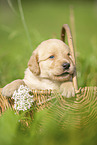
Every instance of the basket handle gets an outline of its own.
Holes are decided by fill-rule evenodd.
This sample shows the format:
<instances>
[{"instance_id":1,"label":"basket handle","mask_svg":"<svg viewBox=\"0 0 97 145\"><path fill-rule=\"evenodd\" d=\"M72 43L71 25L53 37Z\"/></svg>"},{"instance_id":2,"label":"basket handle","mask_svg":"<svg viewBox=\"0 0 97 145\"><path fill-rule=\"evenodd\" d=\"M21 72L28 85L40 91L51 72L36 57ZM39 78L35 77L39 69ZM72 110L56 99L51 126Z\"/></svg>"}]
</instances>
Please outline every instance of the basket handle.
<instances>
[{"instance_id":1,"label":"basket handle","mask_svg":"<svg viewBox=\"0 0 97 145\"><path fill-rule=\"evenodd\" d=\"M61 39L64 43L65 41L65 36L67 33L68 44L70 48L71 53L73 60L74 65L76 66L75 57L75 55L74 50L72 37L70 28L69 28L68 24L64 24L62 27L61 34ZM76 68L75 71L73 75L72 74L73 84L76 92L78 89L77 81Z\"/></svg>"}]
</instances>

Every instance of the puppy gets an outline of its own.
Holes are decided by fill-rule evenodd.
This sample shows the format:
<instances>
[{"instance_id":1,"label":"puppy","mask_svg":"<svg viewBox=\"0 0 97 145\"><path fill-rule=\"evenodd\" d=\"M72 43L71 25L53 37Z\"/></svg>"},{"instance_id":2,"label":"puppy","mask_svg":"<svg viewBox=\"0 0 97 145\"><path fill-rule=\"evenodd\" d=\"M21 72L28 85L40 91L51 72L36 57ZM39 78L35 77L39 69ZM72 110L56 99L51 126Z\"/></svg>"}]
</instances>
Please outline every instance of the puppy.
<instances>
[{"instance_id":1,"label":"puppy","mask_svg":"<svg viewBox=\"0 0 97 145\"><path fill-rule=\"evenodd\" d=\"M59 90L62 94L63 96L68 97L75 96L75 93L72 81L72 74L74 73L75 69L72 58L70 53L70 49L63 41L56 39L50 39L41 43L34 51L28 63L28 67L25 72L25 75L23 80L16 80L5 86L2 90L2 95L6 96L7 97L11 97L14 91L18 89L21 84L26 85L31 89L42 89L42 90L46 89Z\"/></svg>"}]
</instances>

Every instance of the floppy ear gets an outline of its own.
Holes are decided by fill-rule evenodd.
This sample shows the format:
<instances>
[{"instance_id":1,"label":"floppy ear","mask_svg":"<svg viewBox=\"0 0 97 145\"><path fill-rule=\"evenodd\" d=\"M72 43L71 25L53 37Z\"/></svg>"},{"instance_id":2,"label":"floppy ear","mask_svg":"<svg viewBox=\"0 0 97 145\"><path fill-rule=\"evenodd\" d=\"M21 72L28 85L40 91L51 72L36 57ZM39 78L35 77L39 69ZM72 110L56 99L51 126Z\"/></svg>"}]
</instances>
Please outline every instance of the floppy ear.
<instances>
[{"instance_id":1,"label":"floppy ear","mask_svg":"<svg viewBox=\"0 0 97 145\"><path fill-rule=\"evenodd\" d=\"M28 63L28 68L31 70L29 71L33 71L31 72L35 74L35 75L39 75L40 74L40 70L38 60L38 56L35 51L34 53L33 51L31 58L30 56L30 59Z\"/></svg>"}]
</instances>

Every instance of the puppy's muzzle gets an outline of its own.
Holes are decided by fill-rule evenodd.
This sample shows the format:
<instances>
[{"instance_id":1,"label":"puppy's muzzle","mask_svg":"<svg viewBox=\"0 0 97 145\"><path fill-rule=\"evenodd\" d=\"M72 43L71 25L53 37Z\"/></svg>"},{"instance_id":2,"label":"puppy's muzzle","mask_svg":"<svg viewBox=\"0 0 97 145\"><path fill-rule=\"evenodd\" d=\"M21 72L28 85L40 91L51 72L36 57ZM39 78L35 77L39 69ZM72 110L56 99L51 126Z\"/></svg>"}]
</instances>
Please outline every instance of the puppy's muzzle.
<instances>
[{"instance_id":1,"label":"puppy's muzzle","mask_svg":"<svg viewBox=\"0 0 97 145\"><path fill-rule=\"evenodd\" d=\"M70 65L70 63L63 63L62 66L63 66L63 70L65 70L69 69Z\"/></svg>"}]
</instances>

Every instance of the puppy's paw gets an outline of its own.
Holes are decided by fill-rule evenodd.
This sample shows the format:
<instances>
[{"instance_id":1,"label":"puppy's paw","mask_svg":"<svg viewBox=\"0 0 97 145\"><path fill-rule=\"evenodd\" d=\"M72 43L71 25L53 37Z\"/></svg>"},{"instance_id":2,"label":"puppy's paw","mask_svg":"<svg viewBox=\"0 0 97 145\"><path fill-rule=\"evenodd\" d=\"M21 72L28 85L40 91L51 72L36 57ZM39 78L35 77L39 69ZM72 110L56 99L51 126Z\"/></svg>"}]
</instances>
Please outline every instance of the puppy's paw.
<instances>
[{"instance_id":1,"label":"puppy's paw","mask_svg":"<svg viewBox=\"0 0 97 145\"><path fill-rule=\"evenodd\" d=\"M2 95L6 97L11 97L13 95L14 91L18 89L20 85L24 85L26 84L22 81L24 80L18 80L20 79L16 80L12 82L11 83L6 85L2 90Z\"/></svg>"},{"instance_id":2,"label":"puppy's paw","mask_svg":"<svg viewBox=\"0 0 97 145\"><path fill-rule=\"evenodd\" d=\"M61 95L68 98L76 96L75 95L75 90L72 82L67 82L63 83L60 87L60 92L63 94Z\"/></svg>"}]
</instances>

